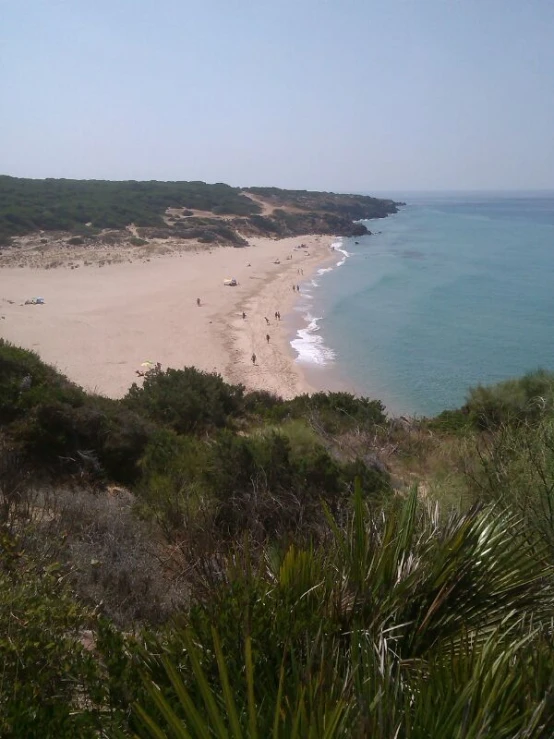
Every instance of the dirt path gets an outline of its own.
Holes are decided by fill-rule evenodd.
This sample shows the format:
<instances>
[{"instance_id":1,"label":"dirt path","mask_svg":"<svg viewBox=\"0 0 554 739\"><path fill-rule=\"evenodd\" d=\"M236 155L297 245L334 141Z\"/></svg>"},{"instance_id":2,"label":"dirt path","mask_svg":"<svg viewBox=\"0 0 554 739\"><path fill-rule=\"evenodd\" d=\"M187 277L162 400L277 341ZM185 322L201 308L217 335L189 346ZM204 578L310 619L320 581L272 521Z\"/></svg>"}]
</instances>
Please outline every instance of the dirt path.
<instances>
[{"instance_id":1,"label":"dirt path","mask_svg":"<svg viewBox=\"0 0 554 739\"><path fill-rule=\"evenodd\" d=\"M273 215L275 210L275 206L270 205L267 201L260 197L248 192L242 191L240 194L247 197L259 206L262 210L260 215L264 216L268 216Z\"/></svg>"}]
</instances>

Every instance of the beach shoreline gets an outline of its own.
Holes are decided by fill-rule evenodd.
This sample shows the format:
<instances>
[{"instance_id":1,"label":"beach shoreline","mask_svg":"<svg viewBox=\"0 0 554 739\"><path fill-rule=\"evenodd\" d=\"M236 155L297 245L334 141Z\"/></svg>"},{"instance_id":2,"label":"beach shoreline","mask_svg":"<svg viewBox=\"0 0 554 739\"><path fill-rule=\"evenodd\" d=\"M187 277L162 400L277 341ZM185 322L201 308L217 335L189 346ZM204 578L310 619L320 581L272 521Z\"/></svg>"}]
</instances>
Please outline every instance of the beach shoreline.
<instances>
[{"instance_id":1,"label":"beach shoreline","mask_svg":"<svg viewBox=\"0 0 554 739\"><path fill-rule=\"evenodd\" d=\"M228 382L244 384L247 389L264 389L286 398L313 390L302 367L294 359L287 319L301 294L292 288L302 284L332 257L333 237L312 234L277 240L254 237L245 248L222 247L167 255L150 260L75 269L49 269L6 267L0 270L0 336L14 344L32 350L84 388L111 397L122 397L134 381L141 382L136 373L144 361L160 362L163 368L193 366L206 371L218 371ZM25 300L37 296L44 297L45 305L25 305ZM225 278L236 278L237 287L223 285ZM256 353L256 364L252 364L252 353Z\"/></svg>"},{"instance_id":2,"label":"beach shoreline","mask_svg":"<svg viewBox=\"0 0 554 739\"><path fill-rule=\"evenodd\" d=\"M237 317L226 325L231 337L226 343L231 358L225 374L234 382L241 382L249 388L265 390L289 399L301 393L311 392L315 389L310 383L303 363L297 361L297 354L290 343L296 337L296 329L291 328L291 321L299 302L302 298L308 282L318 269L331 263L335 257L331 247L335 238L311 235L302 237L301 241L307 248L298 250L284 269L270 280L265 281L244 297L237 306ZM251 358L256 353L256 366L243 360ZM243 309L247 315L247 319L240 318ZM281 316L278 320L274 315L277 310Z\"/></svg>"}]
</instances>

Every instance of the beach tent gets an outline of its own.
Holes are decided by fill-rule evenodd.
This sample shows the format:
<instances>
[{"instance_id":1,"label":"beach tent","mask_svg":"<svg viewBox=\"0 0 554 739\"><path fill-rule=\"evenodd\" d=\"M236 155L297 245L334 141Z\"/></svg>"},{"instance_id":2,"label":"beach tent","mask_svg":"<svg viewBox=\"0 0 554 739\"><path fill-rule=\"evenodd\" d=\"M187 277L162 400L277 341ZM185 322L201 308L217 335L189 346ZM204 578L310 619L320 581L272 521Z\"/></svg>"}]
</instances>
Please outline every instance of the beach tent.
<instances>
[{"instance_id":1,"label":"beach tent","mask_svg":"<svg viewBox=\"0 0 554 739\"><path fill-rule=\"evenodd\" d=\"M232 278L226 278L224 281L224 285L229 286L235 286L238 284L236 279Z\"/></svg>"}]
</instances>

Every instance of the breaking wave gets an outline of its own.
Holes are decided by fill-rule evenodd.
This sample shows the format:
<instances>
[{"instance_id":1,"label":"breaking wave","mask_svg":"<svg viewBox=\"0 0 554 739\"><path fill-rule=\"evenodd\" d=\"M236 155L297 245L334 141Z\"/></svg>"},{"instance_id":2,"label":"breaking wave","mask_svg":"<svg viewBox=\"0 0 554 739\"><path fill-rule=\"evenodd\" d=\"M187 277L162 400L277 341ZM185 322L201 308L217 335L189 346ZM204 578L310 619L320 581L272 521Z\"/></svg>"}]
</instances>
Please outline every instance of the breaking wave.
<instances>
[{"instance_id":1,"label":"breaking wave","mask_svg":"<svg viewBox=\"0 0 554 739\"><path fill-rule=\"evenodd\" d=\"M326 346L320 332L319 322L323 316L314 317L310 310L313 296L312 289L319 287L320 283L315 278L308 283L311 292L303 292L304 301L300 309L303 315L306 326L298 330L295 337L289 342L297 355L295 361L323 366L332 362L336 356L333 350ZM343 256L334 267L324 267L317 270L316 276L319 277L343 265L350 254L343 247L343 240L334 241L330 248L336 252L340 252Z\"/></svg>"}]
</instances>

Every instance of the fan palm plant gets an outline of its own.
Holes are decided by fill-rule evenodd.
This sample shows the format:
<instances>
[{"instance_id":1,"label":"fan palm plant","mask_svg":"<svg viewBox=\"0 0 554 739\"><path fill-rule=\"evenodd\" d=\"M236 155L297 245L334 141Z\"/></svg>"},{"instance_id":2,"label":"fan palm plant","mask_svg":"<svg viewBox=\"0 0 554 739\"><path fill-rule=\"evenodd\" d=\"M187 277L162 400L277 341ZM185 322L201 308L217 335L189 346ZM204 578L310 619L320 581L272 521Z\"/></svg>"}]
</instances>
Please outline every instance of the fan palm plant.
<instances>
[{"instance_id":1,"label":"fan palm plant","mask_svg":"<svg viewBox=\"0 0 554 739\"><path fill-rule=\"evenodd\" d=\"M554 729L551 693L554 656L550 637L553 608L552 571L542 548L510 513L491 508L475 509L441 522L436 510L420 504L415 492L385 513L373 514L357 488L350 517L342 527L329 515L330 535L325 547L301 549L291 546L281 557L269 549L262 568L234 569L216 597L216 607L200 606L188 629L175 635L171 647L160 645L160 657L149 657L146 681L150 701L136 708L141 737L348 737L353 736L466 739L552 736Z\"/></svg>"}]
</instances>

